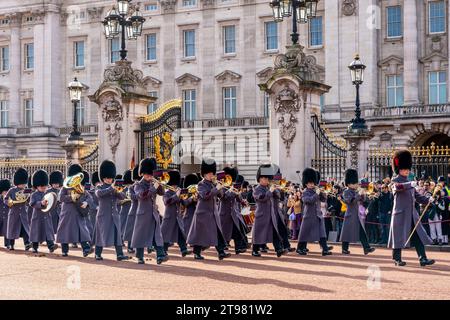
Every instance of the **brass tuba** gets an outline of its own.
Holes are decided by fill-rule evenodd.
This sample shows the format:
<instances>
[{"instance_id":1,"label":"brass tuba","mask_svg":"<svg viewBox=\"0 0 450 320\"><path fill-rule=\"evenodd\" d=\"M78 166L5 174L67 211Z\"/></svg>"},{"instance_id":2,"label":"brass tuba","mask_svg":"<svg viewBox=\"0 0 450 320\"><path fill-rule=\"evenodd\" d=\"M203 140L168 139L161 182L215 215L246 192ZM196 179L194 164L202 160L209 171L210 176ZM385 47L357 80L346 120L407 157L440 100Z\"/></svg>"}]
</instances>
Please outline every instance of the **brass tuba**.
<instances>
[{"instance_id":1,"label":"brass tuba","mask_svg":"<svg viewBox=\"0 0 450 320\"><path fill-rule=\"evenodd\" d=\"M84 194L84 188L82 184L83 178L84 178L84 174L80 172L80 173L77 174L66 178L63 183L63 187L67 189L73 189L70 193L73 202L77 202L81 195Z\"/></svg>"}]
</instances>

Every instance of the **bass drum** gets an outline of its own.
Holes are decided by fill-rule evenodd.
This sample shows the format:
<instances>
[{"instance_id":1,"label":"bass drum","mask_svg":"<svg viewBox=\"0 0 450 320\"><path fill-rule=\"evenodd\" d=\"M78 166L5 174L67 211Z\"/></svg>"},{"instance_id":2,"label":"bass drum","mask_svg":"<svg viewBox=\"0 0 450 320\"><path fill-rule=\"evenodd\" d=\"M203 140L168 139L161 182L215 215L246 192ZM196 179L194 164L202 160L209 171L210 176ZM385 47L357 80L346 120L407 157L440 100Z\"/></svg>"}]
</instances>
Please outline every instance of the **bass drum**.
<instances>
[{"instance_id":1,"label":"bass drum","mask_svg":"<svg viewBox=\"0 0 450 320\"><path fill-rule=\"evenodd\" d=\"M241 214L243 217L245 223L250 230L253 225L254 219L254 212L252 217L252 213L251 208L250 206L246 206L241 209Z\"/></svg>"}]
</instances>

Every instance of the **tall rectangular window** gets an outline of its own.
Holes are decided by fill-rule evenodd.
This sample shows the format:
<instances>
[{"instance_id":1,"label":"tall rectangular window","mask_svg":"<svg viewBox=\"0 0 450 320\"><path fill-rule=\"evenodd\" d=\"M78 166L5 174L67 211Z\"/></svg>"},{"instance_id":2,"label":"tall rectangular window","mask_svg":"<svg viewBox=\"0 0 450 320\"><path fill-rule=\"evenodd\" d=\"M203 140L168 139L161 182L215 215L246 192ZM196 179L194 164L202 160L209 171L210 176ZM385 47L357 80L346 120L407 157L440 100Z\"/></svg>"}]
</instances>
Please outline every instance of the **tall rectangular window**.
<instances>
[{"instance_id":1,"label":"tall rectangular window","mask_svg":"<svg viewBox=\"0 0 450 320\"><path fill-rule=\"evenodd\" d=\"M274 50L278 50L278 26L276 22L272 21L268 22L265 22L265 47L266 51Z\"/></svg>"},{"instance_id":2,"label":"tall rectangular window","mask_svg":"<svg viewBox=\"0 0 450 320\"><path fill-rule=\"evenodd\" d=\"M0 71L8 71L9 69L9 47L1 47L0 50Z\"/></svg>"},{"instance_id":3,"label":"tall rectangular window","mask_svg":"<svg viewBox=\"0 0 450 320\"><path fill-rule=\"evenodd\" d=\"M0 126L1 128L5 128L8 127L8 101L0 101Z\"/></svg>"},{"instance_id":4,"label":"tall rectangular window","mask_svg":"<svg viewBox=\"0 0 450 320\"><path fill-rule=\"evenodd\" d=\"M85 117L86 111L85 113L86 108L85 99L84 97L81 97L81 99L76 105L76 114L77 122L79 126L84 126L85 124Z\"/></svg>"},{"instance_id":5,"label":"tall rectangular window","mask_svg":"<svg viewBox=\"0 0 450 320\"><path fill-rule=\"evenodd\" d=\"M85 50L84 41L78 41L74 42L74 57L75 67L84 67L84 54Z\"/></svg>"},{"instance_id":6,"label":"tall rectangular window","mask_svg":"<svg viewBox=\"0 0 450 320\"><path fill-rule=\"evenodd\" d=\"M404 94L403 81L403 76L401 75L394 75L392 76L387 76L386 82L387 96L387 106L389 107L398 106L402 106L404 102L404 97L403 92Z\"/></svg>"},{"instance_id":7,"label":"tall rectangular window","mask_svg":"<svg viewBox=\"0 0 450 320\"><path fill-rule=\"evenodd\" d=\"M401 37L402 35L402 11L401 6L390 6L392 7L387 7L387 36L388 38L393 37Z\"/></svg>"},{"instance_id":8,"label":"tall rectangular window","mask_svg":"<svg viewBox=\"0 0 450 320\"><path fill-rule=\"evenodd\" d=\"M34 44L32 43L27 43L29 44L25 44L25 68L28 69L33 69L34 67Z\"/></svg>"},{"instance_id":9,"label":"tall rectangular window","mask_svg":"<svg viewBox=\"0 0 450 320\"><path fill-rule=\"evenodd\" d=\"M263 104L264 112L264 117L269 117L270 107L270 95L266 92L264 92L264 106Z\"/></svg>"},{"instance_id":10,"label":"tall rectangular window","mask_svg":"<svg viewBox=\"0 0 450 320\"><path fill-rule=\"evenodd\" d=\"M429 32L432 33L441 33L446 31L446 10L445 1L431 1L433 2L429 2Z\"/></svg>"},{"instance_id":11,"label":"tall rectangular window","mask_svg":"<svg viewBox=\"0 0 450 320\"><path fill-rule=\"evenodd\" d=\"M223 29L223 36L224 44L223 42L224 49L224 53L227 54L235 53L236 52L235 41L235 27L236 26L233 25L229 26L224 26Z\"/></svg>"},{"instance_id":12,"label":"tall rectangular window","mask_svg":"<svg viewBox=\"0 0 450 320\"><path fill-rule=\"evenodd\" d=\"M183 0L182 2L182 6L185 7L195 7L197 3L197 1L195 0Z\"/></svg>"},{"instance_id":13,"label":"tall rectangular window","mask_svg":"<svg viewBox=\"0 0 450 320\"><path fill-rule=\"evenodd\" d=\"M31 127L33 124L33 99L27 99L25 100L24 101L24 121L25 127Z\"/></svg>"},{"instance_id":14,"label":"tall rectangular window","mask_svg":"<svg viewBox=\"0 0 450 320\"><path fill-rule=\"evenodd\" d=\"M226 87L224 88L223 89L223 101L224 117L227 119L236 118L237 103L236 94L236 87Z\"/></svg>"},{"instance_id":15,"label":"tall rectangular window","mask_svg":"<svg viewBox=\"0 0 450 320\"><path fill-rule=\"evenodd\" d=\"M447 73L443 71L436 72L429 72L429 104L439 104L447 102Z\"/></svg>"},{"instance_id":16,"label":"tall rectangular window","mask_svg":"<svg viewBox=\"0 0 450 320\"><path fill-rule=\"evenodd\" d=\"M157 3L152 3L150 4L146 4L145 7L145 11L157 11L158 9Z\"/></svg>"},{"instance_id":17,"label":"tall rectangular window","mask_svg":"<svg viewBox=\"0 0 450 320\"><path fill-rule=\"evenodd\" d=\"M322 23L322 16L317 16L319 17L311 18L310 23L310 35L309 33L310 46L319 46L323 45Z\"/></svg>"},{"instance_id":18,"label":"tall rectangular window","mask_svg":"<svg viewBox=\"0 0 450 320\"><path fill-rule=\"evenodd\" d=\"M147 61L151 61L156 60L156 34L154 33L150 34L147 34L146 37L146 59Z\"/></svg>"},{"instance_id":19,"label":"tall rectangular window","mask_svg":"<svg viewBox=\"0 0 450 320\"><path fill-rule=\"evenodd\" d=\"M147 107L147 114L150 114L156 111L158 107L158 106L156 102L151 102ZM151 91L150 93L149 91L149 96L153 97L157 97L157 91Z\"/></svg>"},{"instance_id":20,"label":"tall rectangular window","mask_svg":"<svg viewBox=\"0 0 450 320\"><path fill-rule=\"evenodd\" d=\"M184 46L184 57L195 57L195 30L184 30L183 32Z\"/></svg>"},{"instance_id":21,"label":"tall rectangular window","mask_svg":"<svg viewBox=\"0 0 450 320\"><path fill-rule=\"evenodd\" d=\"M182 94L183 98L183 102L184 120L191 121L196 119L196 90L191 89L189 90L183 90Z\"/></svg>"},{"instance_id":22,"label":"tall rectangular window","mask_svg":"<svg viewBox=\"0 0 450 320\"><path fill-rule=\"evenodd\" d=\"M110 63L114 63L119 60L120 60L120 42L119 38L115 38L110 40Z\"/></svg>"}]
</instances>

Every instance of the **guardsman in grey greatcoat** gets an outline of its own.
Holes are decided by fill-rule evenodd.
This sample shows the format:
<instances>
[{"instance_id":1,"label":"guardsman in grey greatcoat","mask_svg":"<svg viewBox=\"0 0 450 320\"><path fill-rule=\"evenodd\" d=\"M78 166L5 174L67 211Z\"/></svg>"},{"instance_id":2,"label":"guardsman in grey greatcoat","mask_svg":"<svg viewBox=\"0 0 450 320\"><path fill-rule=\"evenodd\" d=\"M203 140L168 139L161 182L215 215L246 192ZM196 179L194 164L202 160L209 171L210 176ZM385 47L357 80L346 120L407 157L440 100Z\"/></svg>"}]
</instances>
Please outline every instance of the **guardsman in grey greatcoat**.
<instances>
[{"instance_id":1,"label":"guardsman in grey greatcoat","mask_svg":"<svg viewBox=\"0 0 450 320\"><path fill-rule=\"evenodd\" d=\"M355 243L360 241L363 247L364 253L366 255L376 250L375 248L371 248L368 239L363 222L360 221L359 214L359 205L360 201L364 201L364 197L358 193L359 184L358 173L356 169L347 169L345 173L345 184L347 188L343 193L343 200L347 207L341 232L340 240L342 243L342 254L350 254L349 247L349 243Z\"/></svg>"},{"instance_id":2,"label":"guardsman in grey greatcoat","mask_svg":"<svg viewBox=\"0 0 450 320\"><path fill-rule=\"evenodd\" d=\"M83 218L86 220L86 224L87 226L92 239L94 238L94 224L92 224L89 213L91 209L89 208L95 207L91 192L92 186L90 182L90 176L88 172L84 170L83 169L83 174L84 176L81 184L85 189L85 190L89 196L86 200L88 204L89 209L88 214Z\"/></svg>"},{"instance_id":3,"label":"guardsman in grey greatcoat","mask_svg":"<svg viewBox=\"0 0 450 320\"><path fill-rule=\"evenodd\" d=\"M331 255L332 246L327 245L325 226L321 209L321 202L326 202L326 196L317 186L319 182L319 173L315 170L311 168L306 168L302 174L302 179L303 187L305 188L302 194L302 201L304 206L302 223L299 232L297 253L300 255L307 255L308 250L307 247L307 243L318 241L322 249L322 256Z\"/></svg>"},{"instance_id":4,"label":"guardsman in grey greatcoat","mask_svg":"<svg viewBox=\"0 0 450 320\"><path fill-rule=\"evenodd\" d=\"M130 189L134 183L133 179L132 178L132 171L130 170L126 170L123 175L124 185L125 186L124 193L126 195L125 199L121 200L119 203L121 227L121 231L122 239L125 231L126 221L132 204L131 195Z\"/></svg>"},{"instance_id":5,"label":"guardsman in grey greatcoat","mask_svg":"<svg viewBox=\"0 0 450 320\"><path fill-rule=\"evenodd\" d=\"M185 234L183 221L180 210L181 201L180 196L181 191L179 188L181 178L179 172L175 170L168 171L170 178L168 184L173 190L169 189L164 193L163 199L165 207L165 210L161 225L161 230L164 243L164 249L167 255L168 248L170 243L178 243L181 253L183 257L191 253L187 248L186 241L186 234Z\"/></svg>"},{"instance_id":6,"label":"guardsman in grey greatcoat","mask_svg":"<svg viewBox=\"0 0 450 320\"><path fill-rule=\"evenodd\" d=\"M100 180L98 171L95 171L91 176L91 188L88 192L92 198L92 206L89 206L89 219L92 226L95 226L96 222L96 219L98 211L98 199L95 193L97 189L102 183ZM94 235L92 233L92 239L94 239Z\"/></svg>"},{"instance_id":7,"label":"guardsman in grey greatcoat","mask_svg":"<svg viewBox=\"0 0 450 320\"><path fill-rule=\"evenodd\" d=\"M30 205L33 209L33 212L30 227L30 240L32 243L33 249L33 253L38 253L39 243L45 241L50 252L54 252L57 246L54 242L55 238L55 233L53 227L53 222L49 211L45 213L41 211L48 205L48 201L43 199L46 193L49 182L49 178L47 172L43 170L37 170L32 177L32 185L36 190L31 196L30 201Z\"/></svg>"},{"instance_id":8,"label":"guardsman in grey greatcoat","mask_svg":"<svg viewBox=\"0 0 450 320\"><path fill-rule=\"evenodd\" d=\"M57 195L58 195L60 191L63 184L63 175L61 171L53 171L49 176L49 180L50 188L46 191L49 192L53 192ZM53 229L55 233L56 233L58 225L60 212L61 210L61 203L58 201L56 206L50 211L50 215L52 219Z\"/></svg>"},{"instance_id":9,"label":"guardsman in grey greatcoat","mask_svg":"<svg viewBox=\"0 0 450 320\"><path fill-rule=\"evenodd\" d=\"M273 245L278 257L281 257L284 253L281 236L279 234L276 214L278 214L274 209L273 195L276 188L274 185L269 185L270 181L273 177L276 170L276 166L269 164L264 164L259 167L256 176L258 184L253 190L253 194L256 204L255 219L252 230L252 243L253 247L251 256L260 257L261 255L260 251L262 247L268 243L273 243Z\"/></svg>"},{"instance_id":10,"label":"guardsman in grey greatcoat","mask_svg":"<svg viewBox=\"0 0 450 320\"><path fill-rule=\"evenodd\" d=\"M67 257L69 250L69 243L80 243L82 247L83 255L85 258L92 252L90 244L91 240L91 236L84 215L84 211L88 209L90 195L85 190L82 194L78 194L73 188L67 188L63 187L60 191L58 199L61 203L61 210L60 217L56 234L56 242L61 244L62 254L63 257ZM77 164L72 164L69 168L67 174L68 178L82 172L82 167Z\"/></svg>"},{"instance_id":11,"label":"guardsman in grey greatcoat","mask_svg":"<svg viewBox=\"0 0 450 320\"><path fill-rule=\"evenodd\" d=\"M4 247L7 248L9 247L9 241L7 238L7 229L8 215L9 209L7 205L5 204L3 200L8 191L11 187L11 182L7 179L2 179L4 180L0 180L0 200L1 198L0 207L0 236L4 236Z\"/></svg>"},{"instance_id":12,"label":"guardsman in grey greatcoat","mask_svg":"<svg viewBox=\"0 0 450 320\"><path fill-rule=\"evenodd\" d=\"M99 165L99 176L103 184L96 189L95 193L98 199L99 207L96 221L94 234L95 252L95 260L103 260L102 255L103 248L113 246L115 247L117 261L127 260L129 258L123 254L121 227L120 224L120 217L117 205L118 201L125 199L125 194L121 191L117 190L113 183L116 176L116 167L113 161L105 160Z\"/></svg>"},{"instance_id":13,"label":"guardsman in grey greatcoat","mask_svg":"<svg viewBox=\"0 0 450 320\"><path fill-rule=\"evenodd\" d=\"M198 194L193 194L186 199L181 201L184 208L183 217L183 223L184 227L185 235L188 235L190 230L191 225L196 208L198 200ZM196 174L192 173L187 175L186 175L183 181L183 187L186 188L193 185L198 185L200 180Z\"/></svg>"},{"instance_id":14,"label":"guardsman in grey greatcoat","mask_svg":"<svg viewBox=\"0 0 450 320\"><path fill-rule=\"evenodd\" d=\"M133 233L136 214L137 209L138 205L138 199L136 195L134 190L136 183L140 180L139 171L139 165L136 165L132 171L132 179L134 183L128 188L128 193L131 200L131 204L130 209L128 213L125 225L123 232L123 241L127 241L127 253L135 253L135 250L131 246L131 241Z\"/></svg>"},{"instance_id":15,"label":"guardsman in grey greatcoat","mask_svg":"<svg viewBox=\"0 0 450 320\"><path fill-rule=\"evenodd\" d=\"M214 245L218 253L219 261L232 255L225 252L226 243L221 228L216 198L219 194L223 194L222 189L223 187L221 183L214 183L216 172L216 162L212 159L202 159L201 172L203 179L198 185L198 201L191 227L186 242L194 247L194 259L199 260L205 259L201 254L202 249Z\"/></svg>"},{"instance_id":16,"label":"guardsman in grey greatcoat","mask_svg":"<svg viewBox=\"0 0 450 320\"><path fill-rule=\"evenodd\" d=\"M27 213L29 225L31 223L31 219L33 211L33 209L29 204L29 200L27 203L26 209L27 207ZM32 186L31 177L30 175L28 178L28 189L31 189L33 193L35 190L36 189Z\"/></svg>"},{"instance_id":17,"label":"guardsman in grey greatcoat","mask_svg":"<svg viewBox=\"0 0 450 320\"><path fill-rule=\"evenodd\" d=\"M415 208L415 203L426 204L434 201L433 197L428 197L424 195L420 195L415 188L417 183L414 181L407 181L412 167L412 154L407 150L400 150L395 152L392 163L393 170L397 175L392 180L392 189L394 197L394 202L388 242L388 247L393 248L393 260L397 266L403 266L407 264L401 260L401 253L402 249L411 245L415 247L419 258L420 266L434 265L435 261L427 259L424 245L433 243L420 222L418 226L411 237L410 242L406 243L411 232L419 219L419 215Z\"/></svg>"},{"instance_id":18,"label":"guardsman in grey greatcoat","mask_svg":"<svg viewBox=\"0 0 450 320\"><path fill-rule=\"evenodd\" d=\"M241 186L239 195L238 196L235 202L233 213L237 218L239 223L239 228L240 232L245 236L243 237L245 248L250 248L249 245L247 234L250 232L247 226L241 213L242 207L248 205L248 203L246 199L246 194L245 190L247 189L249 182L245 181L243 176L239 174L236 180L236 184L240 185Z\"/></svg>"},{"instance_id":19,"label":"guardsman in grey greatcoat","mask_svg":"<svg viewBox=\"0 0 450 320\"><path fill-rule=\"evenodd\" d=\"M15 203L9 208L7 227L7 237L9 241L9 250L14 250L15 239L22 237L25 245L25 250L27 251L31 248L31 244L29 241L29 222L27 210L28 205L27 205L29 199L24 202ZM30 189L26 189L28 178L28 172L23 168L18 168L14 174L13 181L14 186L7 193L4 198L4 204L8 205L9 200L18 201L17 196L25 195L28 198L31 194Z\"/></svg>"},{"instance_id":20,"label":"guardsman in grey greatcoat","mask_svg":"<svg viewBox=\"0 0 450 320\"><path fill-rule=\"evenodd\" d=\"M160 224L160 217L157 209L156 200L157 195L164 195L164 188L153 176L153 172L157 167L155 158L148 158L141 160L139 167L139 175L143 178L135 185L134 190L138 200L138 205L136 213L134 228L131 241L131 247L136 249L136 255L139 264L144 264L144 248L155 247L157 256L157 264L167 261L169 257L164 253L163 241Z\"/></svg>"}]
</instances>

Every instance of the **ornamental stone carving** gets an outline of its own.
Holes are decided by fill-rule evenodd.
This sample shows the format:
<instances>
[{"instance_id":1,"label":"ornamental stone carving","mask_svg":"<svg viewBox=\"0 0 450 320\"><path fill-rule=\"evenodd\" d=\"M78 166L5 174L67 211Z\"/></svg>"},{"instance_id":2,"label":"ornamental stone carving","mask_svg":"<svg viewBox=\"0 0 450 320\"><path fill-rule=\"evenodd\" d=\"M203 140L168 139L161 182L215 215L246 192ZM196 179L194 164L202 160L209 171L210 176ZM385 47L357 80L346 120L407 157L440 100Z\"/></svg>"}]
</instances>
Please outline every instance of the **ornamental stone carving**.
<instances>
[{"instance_id":1,"label":"ornamental stone carving","mask_svg":"<svg viewBox=\"0 0 450 320\"><path fill-rule=\"evenodd\" d=\"M122 120L123 118L123 112L122 107L118 101L113 97L112 97L104 104L102 112L102 116L105 122L117 122Z\"/></svg>"},{"instance_id":2,"label":"ornamental stone carving","mask_svg":"<svg viewBox=\"0 0 450 320\"><path fill-rule=\"evenodd\" d=\"M284 54L278 54L275 58L274 63L275 71L285 71L285 72L297 75L301 80L318 81L318 75L319 67L317 66L315 57L311 56L306 56L303 51L304 47L297 44L298 45L289 46L287 52Z\"/></svg>"},{"instance_id":3,"label":"ornamental stone carving","mask_svg":"<svg viewBox=\"0 0 450 320\"><path fill-rule=\"evenodd\" d=\"M134 83L140 85L145 86L143 72L137 69L133 69L131 66L131 61L117 61L114 65L109 67L105 69L104 74L104 82L115 82L117 81Z\"/></svg>"},{"instance_id":4,"label":"ornamental stone carving","mask_svg":"<svg viewBox=\"0 0 450 320\"><path fill-rule=\"evenodd\" d=\"M115 155L119 144L121 139L121 133L123 130L120 124L121 123L115 122L117 123L108 123L105 130L106 130L107 136L108 145L110 146L113 156L113 160L115 161Z\"/></svg>"},{"instance_id":5,"label":"ornamental stone carving","mask_svg":"<svg viewBox=\"0 0 450 320\"><path fill-rule=\"evenodd\" d=\"M163 13L171 13L175 12L175 9L177 1L175 0L161 0L160 2Z\"/></svg>"},{"instance_id":6,"label":"ornamental stone carving","mask_svg":"<svg viewBox=\"0 0 450 320\"><path fill-rule=\"evenodd\" d=\"M356 143L355 142L351 142L349 150L350 152L350 167L357 170L358 168L358 147Z\"/></svg>"},{"instance_id":7,"label":"ornamental stone carving","mask_svg":"<svg viewBox=\"0 0 450 320\"><path fill-rule=\"evenodd\" d=\"M342 7L342 11L343 15L347 16L351 16L355 14L356 12L357 7L356 2L355 0L343 0Z\"/></svg>"}]
</instances>

